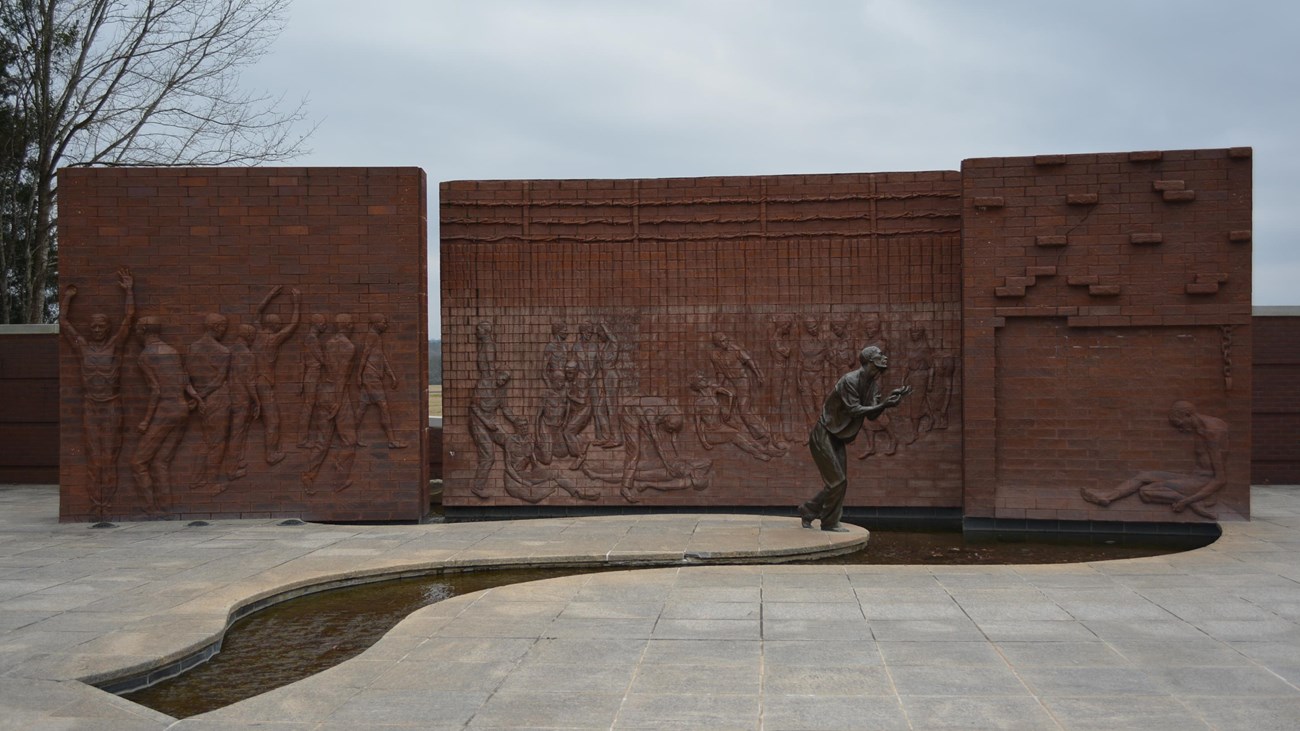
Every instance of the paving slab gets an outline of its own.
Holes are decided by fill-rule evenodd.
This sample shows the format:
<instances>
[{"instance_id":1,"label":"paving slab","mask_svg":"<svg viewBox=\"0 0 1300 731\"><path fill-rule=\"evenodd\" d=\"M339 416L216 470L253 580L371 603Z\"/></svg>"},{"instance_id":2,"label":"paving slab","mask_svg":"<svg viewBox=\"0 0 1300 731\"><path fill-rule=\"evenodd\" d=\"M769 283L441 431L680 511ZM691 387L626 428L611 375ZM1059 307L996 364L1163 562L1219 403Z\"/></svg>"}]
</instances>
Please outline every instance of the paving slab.
<instances>
[{"instance_id":1,"label":"paving slab","mask_svg":"<svg viewBox=\"0 0 1300 731\"><path fill-rule=\"evenodd\" d=\"M796 518L664 515L415 526L277 526L274 521L219 521L200 529L176 523L139 523L105 531L57 523L57 491L47 487L0 488L0 729L287 729L428 728L714 729L975 728L1078 729L1293 729L1300 719L1300 487L1254 487L1254 522L1225 524L1222 539L1202 549L1164 557L1050 566L697 565L708 560L787 559L801 552L836 551L845 537L800 529ZM447 600L416 611L363 654L320 674L201 716L178 721L85 684L183 657L221 633L240 608L320 586L452 567L604 562L612 558L665 565L504 586Z\"/></svg>"}]
</instances>

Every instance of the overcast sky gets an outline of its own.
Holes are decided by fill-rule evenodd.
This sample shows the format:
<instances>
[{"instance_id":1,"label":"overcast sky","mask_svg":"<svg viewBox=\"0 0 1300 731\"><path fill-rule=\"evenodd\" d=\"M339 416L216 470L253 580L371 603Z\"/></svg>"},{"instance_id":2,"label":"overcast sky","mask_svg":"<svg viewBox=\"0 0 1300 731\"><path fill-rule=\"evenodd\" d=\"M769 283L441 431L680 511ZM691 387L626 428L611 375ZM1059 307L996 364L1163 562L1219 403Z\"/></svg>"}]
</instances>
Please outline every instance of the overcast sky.
<instances>
[{"instance_id":1,"label":"overcast sky","mask_svg":"<svg viewBox=\"0 0 1300 731\"><path fill-rule=\"evenodd\" d=\"M285 31L265 59L245 75L244 85L309 99L309 114L320 124L300 165L419 166L429 179L431 334L437 334L437 183L452 179L618 178L958 169L963 158L1033 154L1254 146L1254 304L1300 306L1300 250L1294 213L1300 192L1300 3L1208 0L466 0L296 0Z\"/></svg>"}]
</instances>

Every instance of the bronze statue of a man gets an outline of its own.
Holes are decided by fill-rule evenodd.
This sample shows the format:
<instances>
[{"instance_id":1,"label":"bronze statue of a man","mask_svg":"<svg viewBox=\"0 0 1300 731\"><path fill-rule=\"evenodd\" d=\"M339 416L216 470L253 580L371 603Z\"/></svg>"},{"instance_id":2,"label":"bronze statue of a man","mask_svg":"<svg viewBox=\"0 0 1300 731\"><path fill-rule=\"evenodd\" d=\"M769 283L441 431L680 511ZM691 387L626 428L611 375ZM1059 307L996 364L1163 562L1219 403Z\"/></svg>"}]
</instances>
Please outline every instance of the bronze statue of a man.
<instances>
[{"instance_id":1,"label":"bronze statue of a man","mask_svg":"<svg viewBox=\"0 0 1300 731\"><path fill-rule=\"evenodd\" d=\"M813 498L797 507L804 528L811 528L813 519L820 520L822 531L847 532L840 522L847 488L846 465L846 445L855 439L865 419L875 420L886 410L897 406L912 389L908 386L895 389L882 401L880 397L880 376L888 366L887 356L877 346L866 346L858 356L860 367L841 377L825 401L820 415L809 436L809 448L824 483L822 489Z\"/></svg>"}]
</instances>

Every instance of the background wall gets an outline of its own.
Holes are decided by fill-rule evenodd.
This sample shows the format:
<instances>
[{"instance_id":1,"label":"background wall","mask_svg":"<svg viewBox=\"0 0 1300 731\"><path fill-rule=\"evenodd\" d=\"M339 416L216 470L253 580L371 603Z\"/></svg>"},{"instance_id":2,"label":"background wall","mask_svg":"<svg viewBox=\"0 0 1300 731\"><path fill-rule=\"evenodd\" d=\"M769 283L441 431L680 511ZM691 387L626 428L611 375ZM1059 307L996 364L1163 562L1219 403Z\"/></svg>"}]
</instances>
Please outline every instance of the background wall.
<instances>
[{"instance_id":1,"label":"background wall","mask_svg":"<svg viewBox=\"0 0 1300 731\"><path fill-rule=\"evenodd\" d=\"M58 327L51 325L0 325L0 404L5 404L0 410L0 483L21 483L52 484L58 481L58 455L59 433Z\"/></svg>"},{"instance_id":2,"label":"background wall","mask_svg":"<svg viewBox=\"0 0 1300 731\"><path fill-rule=\"evenodd\" d=\"M217 312L229 321L220 349L236 349L241 325L284 334L282 343L251 343L269 375L228 371L227 385L234 394L243 382L259 383L260 418L250 424L245 448L246 476L234 476L239 462L236 431L219 425L230 406L222 404L184 414L149 463L162 513L171 517L298 516L321 520L415 520L427 511L426 411L427 407L426 223L424 173L414 168L256 169L69 169L60 173L60 285L79 288L69 314L73 327L86 337L91 313L105 313L115 331L125 314L118 268L128 267L134 280L137 325L146 316L161 320L161 337L186 370L180 376L197 385L206 364L226 358L198 352L206 315ZM82 521L94 516L82 374L87 364L64 336L61 348L61 519ZM142 342L136 337L126 347L119 366L123 445L112 468L118 485L106 517L140 518L150 506L131 465L148 439L136 427L146 419L150 392L142 368ZM308 364L315 346L336 357L347 377L312 376ZM354 430L361 444L349 469L347 444L336 435ZM271 410L280 416L279 449L268 436ZM363 359L368 349L380 379L363 377ZM380 400L391 410L391 436L381 425ZM370 323L373 315L386 317L387 329L379 333ZM172 449L170 480L158 471ZM313 329L312 315L321 315L329 325ZM219 464L206 481L202 474L212 460ZM317 403L308 416L303 405L314 395ZM304 478L315 462L320 466L312 481ZM262 327L262 314L281 318ZM295 321L294 289L302 302ZM390 450L390 439L406 446ZM353 321L336 326L339 315Z\"/></svg>"},{"instance_id":3,"label":"background wall","mask_svg":"<svg viewBox=\"0 0 1300 731\"><path fill-rule=\"evenodd\" d=\"M821 487L803 441L835 379L857 367L856 353L865 343L880 343L892 357L886 388L911 380L920 392L907 409L891 413L887 429L862 435L852 449L856 458L875 442L876 453L852 464L854 506L960 507L959 242L960 178L952 172L603 181L471 181L444 183L441 188L442 286L444 336L444 505L454 508L521 506L668 506L792 505ZM672 447L637 461L631 441L649 442L627 419L648 407L679 411L685 424ZM499 429L474 436L471 410L490 404ZM613 435L582 414L585 400L595 413L606 408ZM568 425L579 450L555 449L564 429L544 424ZM625 465L635 465L634 491L623 493L619 485ZM510 382L493 393L493 373L510 372ZM736 395L692 386L697 376ZM506 470L508 445L520 465L513 475ZM573 360L577 373L566 381L562 366ZM481 323L492 333L485 341L476 334ZM715 345L719 333L730 345Z\"/></svg>"},{"instance_id":4,"label":"background wall","mask_svg":"<svg viewBox=\"0 0 1300 731\"><path fill-rule=\"evenodd\" d=\"M1300 484L1300 308L1290 307L1255 308L1253 323L1253 407L1252 478L1255 483Z\"/></svg>"}]
</instances>

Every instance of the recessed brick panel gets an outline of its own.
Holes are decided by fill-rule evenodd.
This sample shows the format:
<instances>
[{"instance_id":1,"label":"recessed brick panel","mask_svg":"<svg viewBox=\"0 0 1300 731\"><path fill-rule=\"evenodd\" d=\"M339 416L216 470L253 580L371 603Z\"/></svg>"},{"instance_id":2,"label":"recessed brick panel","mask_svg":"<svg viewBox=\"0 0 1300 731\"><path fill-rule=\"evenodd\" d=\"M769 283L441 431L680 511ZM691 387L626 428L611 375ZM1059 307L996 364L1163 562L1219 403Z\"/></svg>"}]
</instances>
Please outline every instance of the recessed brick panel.
<instances>
[{"instance_id":1,"label":"recessed brick panel","mask_svg":"<svg viewBox=\"0 0 1300 731\"><path fill-rule=\"evenodd\" d=\"M882 344L892 358L886 388L912 383L920 395L851 445L849 506L957 507L961 504L960 372L959 178L954 172L649 180L523 181L454 181L441 185L444 358L444 504L451 508L537 505L578 507L792 505L816 492L821 483L803 442L835 378L857 367L855 354L868 343ZM643 426L647 411L679 413L684 425L674 441L662 432L658 451ZM620 490L626 468L633 474L631 492Z\"/></svg>"},{"instance_id":2,"label":"recessed brick panel","mask_svg":"<svg viewBox=\"0 0 1300 731\"><path fill-rule=\"evenodd\" d=\"M91 313L104 313L114 333L126 314L118 268L127 267L133 280L136 330L155 330L160 341L148 347L134 335L119 352L78 350L68 329L61 340L61 520L111 519L293 516L321 520L418 520L427 510L426 410L427 404L426 224L424 175L415 168L69 169L60 172L60 286L77 286L69 317L74 330L91 340ZM92 478L91 433L107 440L116 429L122 445L103 476ZM195 390L212 389L204 403L167 397L176 377ZM227 324L219 340L204 342L205 320L215 313ZM164 382L160 404L150 417L149 367ZM153 512L143 482L155 484ZM386 406L391 433L384 429L381 403ZM91 502L97 495L106 503L100 511ZM88 371L109 383L92 384ZM244 448L236 446L246 425ZM327 324L313 328L314 315ZM170 475L159 472L170 460Z\"/></svg>"},{"instance_id":3,"label":"recessed brick panel","mask_svg":"<svg viewBox=\"0 0 1300 731\"><path fill-rule=\"evenodd\" d=\"M1194 437L1173 428L1168 416L1173 401L1190 401L1202 413L1227 423L1227 485L1213 509L1219 517L1248 516L1251 439L1251 259L1248 241L1231 233L1251 229L1251 158L1226 149L1068 155L1055 166L1042 166L1033 157L966 160L963 166L963 198L965 513L974 517L1162 521L1207 520L1190 510L1174 513L1168 505L1148 503L1135 494L1104 507L1082 499L1083 488L1110 489L1144 470L1192 473L1196 470ZM1006 274L1054 265L1059 276L1039 281L1014 303L995 295ZM986 214L979 203L992 196L1008 201L997 217ZM1069 246L1044 249L1042 242L1068 235ZM1098 202L1086 208L1067 204L1091 196Z\"/></svg>"}]
</instances>

